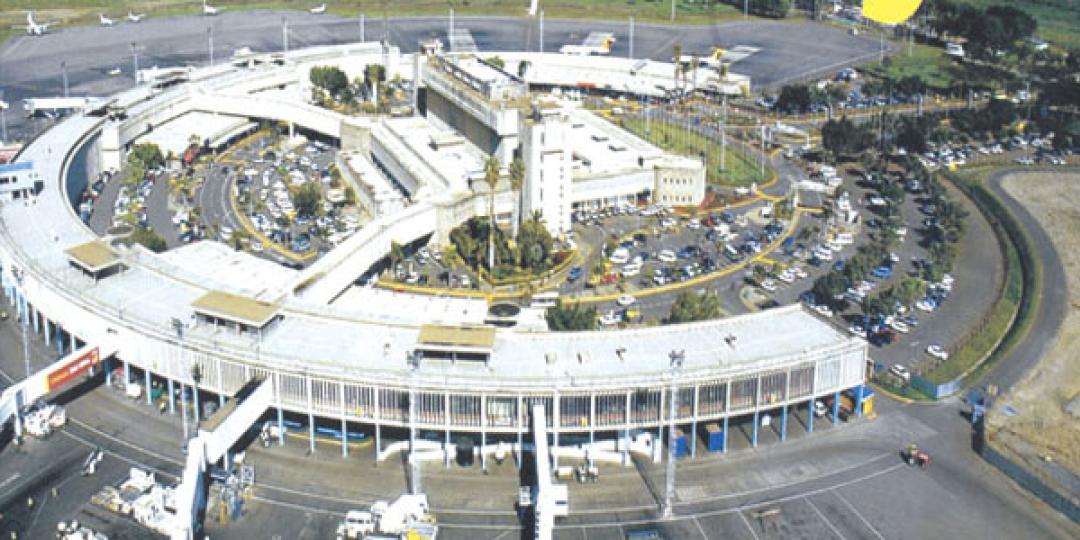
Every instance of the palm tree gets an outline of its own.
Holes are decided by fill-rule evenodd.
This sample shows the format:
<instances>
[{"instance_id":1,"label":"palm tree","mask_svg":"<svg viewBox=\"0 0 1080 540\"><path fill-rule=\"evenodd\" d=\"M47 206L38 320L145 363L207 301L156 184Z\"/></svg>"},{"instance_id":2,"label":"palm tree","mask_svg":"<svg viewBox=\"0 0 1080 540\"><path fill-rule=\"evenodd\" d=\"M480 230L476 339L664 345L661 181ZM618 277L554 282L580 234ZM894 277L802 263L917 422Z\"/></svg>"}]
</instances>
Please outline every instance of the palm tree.
<instances>
[{"instance_id":1,"label":"palm tree","mask_svg":"<svg viewBox=\"0 0 1080 540\"><path fill-rule=\"evenodd\" d=\"M513 230L512 237L516 239L518 232L519 222L521 211L521 192L526 173L525 163L520 159L514 159L509 166L509 173L511 186L513 191L515 200L513 208L514 212L512 223Z\"/></svg>"},{"instance_id":2,"label":"palm tree","mask_svg":"<svg viewBox=\"0 0 1080 540\"><path fill-rule=\"evenodd\" d=\"M495 257L494 235L495 229L495 201L496 187L499 177L501 165L497 157L491 155L485 163L485 180L489 187L488 236L488 253L489 273L494 277Z\"/></svg>"}]
</instances>

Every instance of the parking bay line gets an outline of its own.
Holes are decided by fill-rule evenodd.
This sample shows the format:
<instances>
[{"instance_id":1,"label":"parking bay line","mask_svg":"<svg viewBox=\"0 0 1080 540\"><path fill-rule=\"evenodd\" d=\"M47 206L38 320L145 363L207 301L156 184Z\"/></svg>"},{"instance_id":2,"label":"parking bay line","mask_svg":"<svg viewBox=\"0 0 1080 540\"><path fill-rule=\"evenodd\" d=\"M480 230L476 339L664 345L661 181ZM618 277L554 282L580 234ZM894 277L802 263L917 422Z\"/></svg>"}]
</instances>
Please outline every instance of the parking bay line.
<instances>
[{"instance_id":1,"label":"parking bay line","mask_svg":"<svg viewBox=\"0 0 1080 540\"><path fill-rule=\"evenodd\" d=\"M755 540L760 540L760 539L756 532L753 528L752 525L746 517L744 513L741 510L737 512L743 522L747 527L751 534Z\"/></svg>"},{"instance_id":2,"label":"parking bay line","mask_svg":"<svg viewBox=\"0 0 1080 540\"><path fill-rule=\"evenodd\" d=\"M870 523L837 489L831 490L875 535L881 540L885 540L884 536L875 528Z\"/></svg>"},{"instance_id":3,"label":"parking bay line","mask_svg":"<svg viewBox=\"0 0 1080 540\"><path fill-rule=\"evenodd\" d=\"M845 540L845 538L835 526L827 518L813 502L810 498L803 498L807 503L817 514L825 523L841 540Z\"/></svg>"}]
</instances>

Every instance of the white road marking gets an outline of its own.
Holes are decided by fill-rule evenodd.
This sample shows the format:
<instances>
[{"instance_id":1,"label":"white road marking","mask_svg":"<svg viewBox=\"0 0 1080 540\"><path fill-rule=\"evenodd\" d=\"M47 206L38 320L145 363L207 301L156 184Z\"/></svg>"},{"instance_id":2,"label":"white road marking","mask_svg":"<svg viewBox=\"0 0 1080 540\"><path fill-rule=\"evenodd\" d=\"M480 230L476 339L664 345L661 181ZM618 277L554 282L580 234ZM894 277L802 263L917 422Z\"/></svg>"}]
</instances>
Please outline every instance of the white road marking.
<instances>
[{"instance_id":1,"label":"white road marking","mask_svg":"<svg viewBox=\"0 0 1080 540\"><path fill-rule=\"evenodd\" d=\"M869 528L880 540L885 540L885 537L874 527L871 524L837 489L833 489L833 493ZM901 464L896 465L900 466Z\"/></svg>"},{"instance_id":2,"label":"white road marking","mask_svg":"<svg viewBox=\"0 0 1080 540\"><path fill-rule=\"evenodd\" d=\"M805 500L807 503L836 535L843 540L845 538L835 526L827 518L813 502L808 496Z\"/></svg>"},{"instance_id":3,"label":"white road marking","mask_svg":"<svg viewBox=\"0 0 1080 540\"><path fill-rule=\"evenodd\" d=\"M755 540L760 540L756 532L753 528L751 524L744 514L739 510L738 514L752 535Z\"/></svg>"},{"instance_id":4,"label":"white road marking","mask_svg":"<svg viewBox=\"0 0 1080 540\"><path fill-rule=\"evenodd\" d=\"M694 523L697 527L702 536L705 540L709 540L709 538L704 529L696 517L694 517L693 520Z\"/></svg>"}]
</instances>

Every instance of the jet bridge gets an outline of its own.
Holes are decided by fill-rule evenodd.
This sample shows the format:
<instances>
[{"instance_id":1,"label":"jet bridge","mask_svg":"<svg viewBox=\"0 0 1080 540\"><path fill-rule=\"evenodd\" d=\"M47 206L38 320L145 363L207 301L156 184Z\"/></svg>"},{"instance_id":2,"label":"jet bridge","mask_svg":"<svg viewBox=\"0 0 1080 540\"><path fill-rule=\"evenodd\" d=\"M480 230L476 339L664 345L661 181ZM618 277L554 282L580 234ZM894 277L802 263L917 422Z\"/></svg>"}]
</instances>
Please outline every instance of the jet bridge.
<instances>
[{"instance_id":1,"label":"jet bridge","mask_svg":"<svg viewBox=\"0 0 1080 540\"><path fill-rule=\"evenodd\" d=\"M554 518L568 515L568 500L567 485L552 483L551 459L547 435L545 410L543 405L535 405L532 412L535 467L535 478L533 486L534 540L551 540L553 536Z\"/></svg>"},{"instance_id":2,"label":"jet bridge","mask_svg":"<svg viewBox=\"0 0 1080 540\"><path fill-rule=\"evenodd\" d=\"M16 436L21 435L22 425L20 411L45 396L63 388L89 374L93 374L94 370L100 365L102 358L107 358L115 353L115 349L104 349L100 346L87 344L60 359L56 362L6 389L0 395L0 426L13 417Z\"/></svg>"},{"instance_id":3,"label":"jet bridge","mask_svg":"<svg viewBox=\"0 0 1080 540\"><path fill-rule=\"evenodd\" d=\"M273 403L274 387L269 380L253 379L237 392L233 399L204 422L197 436L188 442L185 466L177 492L177 518L174 530L170 536L174 540L188 540L194 538L201 529L207 490L205 482L209 466L224 458L227 469L229 449L241 439Z\"/></svg>"}]
</instances>

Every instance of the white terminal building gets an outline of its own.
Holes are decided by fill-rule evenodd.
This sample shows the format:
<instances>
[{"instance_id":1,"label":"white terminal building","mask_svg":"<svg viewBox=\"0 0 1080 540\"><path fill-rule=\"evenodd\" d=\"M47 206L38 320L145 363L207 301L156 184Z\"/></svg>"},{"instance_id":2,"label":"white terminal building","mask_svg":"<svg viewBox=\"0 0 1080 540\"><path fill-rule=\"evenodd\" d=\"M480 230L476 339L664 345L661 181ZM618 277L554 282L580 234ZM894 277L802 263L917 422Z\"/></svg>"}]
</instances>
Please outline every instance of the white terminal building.
<instances>
[{"instance_id":1,"label":"white terminal building","mask_svg":"<svg viewBox=\"0 0 1080 540\"><path fill-rule=\"evenodd\" d=\"M640 450L659 460L673 398L678 428L695 438L709 425L727 433L728 422L752 421L755 446L759 415L783 419L822 396L834 397L865 382L867 345L796 305L720 320L650 328L562 333L532 324L504 327L485 324L488 302L383 291L354 284L388 254L392 241L405 244L429 237L443 243L450 228L487 211L490 195L483 179L484 161L494 154L504 166L519 156L528 167L520 201L505 178L496 186L496 212L503 221L520 202L523 212L539 211L553 233L567 231L572 209L651 202L694 206L704 195L704 169L697 159L670 155L567 100L529 97L530 88L657 96L671 89L672 64L556 54L497 53L509 66L505 71L465 55L407 54L374 42L262 55L170 75L168 80L146 79L142 84L67 118L26 145L12 164L0 168L0 196L0 282L19 312L29 314L33 330L63 353L84 345L98 348L105 363L146 384L198 385L202 395L226 402L254 378L271 382L278 423L287 414L309 426L314 448L315 425L340 427L344 452L347 432L358 431L375 439L377 460L401 450L409 427L423 430L426 454L447 457L454 452L453 435L473 438L482 458L497 444L510 444L518 453L534 406L543 406L553 455L575 455L582 440L590 441L592 458L622 460ZM194 113L219 118L195 132L201 139L225 138L262 120L275 121L338 146L345 175L374 219L303 271L287 268L208 240L159 254L98 237L79 220L72 201L99 172L120 167L131 145L155 138L184 140L203 124L184 120ZM308 73L316 65L339 65L353 78L374 62L416 85L420 115L397 117L351 117L311 105ZM738 90L749 81L732 74L716 82L702 74L697 87ZM673 352L683 358L680 370L671 370ZM560 445L560 435L574 439L574 446ZM520 61L530 62L518 78Z\"/></svg>"}]
</instances>

